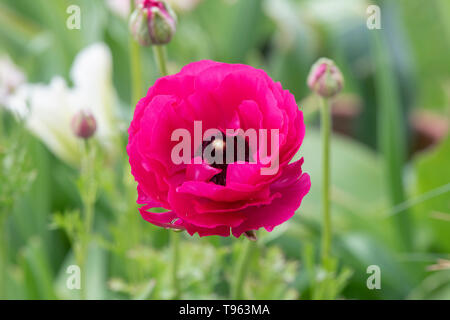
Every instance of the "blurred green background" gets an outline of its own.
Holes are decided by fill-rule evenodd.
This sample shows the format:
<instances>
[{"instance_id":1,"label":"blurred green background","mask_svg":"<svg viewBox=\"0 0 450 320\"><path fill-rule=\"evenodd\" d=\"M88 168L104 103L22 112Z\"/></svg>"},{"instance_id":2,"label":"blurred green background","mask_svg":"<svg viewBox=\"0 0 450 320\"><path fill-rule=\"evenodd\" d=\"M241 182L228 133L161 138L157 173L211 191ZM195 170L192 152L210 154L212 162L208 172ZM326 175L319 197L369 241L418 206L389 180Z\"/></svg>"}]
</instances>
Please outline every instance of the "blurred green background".
<instances>
[{"instance_id":1,"label":"blurred green background","mask_svg":"<svg viewBox=\"0 0 450 320\"><path fill-rule=\"evenodd\" d=\"M172 0L178 15L178 31L168 47L169 69L173 73L189 62L205 59L247 64L266 70L272 78L294 94L305 114L306 138L296 158L305 157L304 171L311 175L312 188L295 217L270 233L262 231L252 252L244 287L244 297L250 299L308 299L317 297L317 284L323 276L317 266L321 226L320 181L320 143L317 101L305 84L310 66L321 56L332 58L343 71L346 81L345 90L333 101L332 182L333 255L338 262L333 278L334 298L355 299L450 299L450 138L448 132L450 101L450 0L388 0L374 2L381 7L382 30L369 30L366 26L368 1L358 0ZM75 225L82 202L78 184L78 169L55 156L38 137L26 130L10 112L1 106L0 156L1 274L0 299L72 299L81 297L78 290L68 290L66 267L73 264L76 241L69 230ZM120 102L121 146L126 144L126 130L133 112L130 67L130 40L126 18L113 10L110 1L67 0L2 0L0 4L0 55L7 54L24 73L29 83L48 83L55 74L62 76L71 84L69 73L74 58L85 46L103 41L111 49L113 64L113 83ZM173 295L168 267L170 263L169 231L155 227L141 219L137 209L135 184L130 176L125 147L120 152L97 167L98 198L96 202L93 235L90 240L86 271L87 282L86 297L90 299L170 299ZM182 235L179 271L181 299L209 299L228 298L235 267L245 239ZM158 76L151 49L143 48L141 54L144 87L149 88ZM73 3L81 7L81 30L66 29L67 7ZM366 284L369 265L378 265L381 271L381 289L369 290Z\"/></svg>"}]
</instances>

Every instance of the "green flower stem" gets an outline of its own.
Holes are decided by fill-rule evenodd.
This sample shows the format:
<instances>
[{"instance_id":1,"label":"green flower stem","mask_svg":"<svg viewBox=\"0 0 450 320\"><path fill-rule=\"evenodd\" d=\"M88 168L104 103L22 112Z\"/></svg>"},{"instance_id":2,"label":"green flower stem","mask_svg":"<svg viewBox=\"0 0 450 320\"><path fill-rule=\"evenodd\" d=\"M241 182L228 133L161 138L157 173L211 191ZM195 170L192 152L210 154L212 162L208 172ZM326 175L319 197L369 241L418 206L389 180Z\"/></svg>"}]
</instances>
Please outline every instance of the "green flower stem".
<instances>
[{"instance_id":1,"label":"green flower stem","mask_svg":"<svg viewBox=\"0 0 450 320\"><path fill-rule=\"evenodd\" d=\"M170 274L171 272L171 279L174 295L174 299L179 299L181 295L180 284L178 272L179 258L179 250L180 236L179 232L172 231L170 234L170 240L172 260ZM155 61L159 69L161 76L165 76L168 75L166 59L166 54L165 47L163 46L154 45L153 48Z\"/></svg>"},{"instance_id":2,"label":"green flower stem","mask_svg":"<svg viewBox=\"0 0 450 320\"><path fill-rule=\"evenodd\" d=\"M0 211L0 230L1 234L0 243L0 299L6 299L7 290L6 286L7 262L7 242L6 217L6 212Z\"/></svg>"},{"instance_id":3,"label":"green flower stem","mask_svg":"<svg viewBox=\"0 0 450 320\"><path fill-rule=\"evenodd\" d=\"M180 282L178 276L179 254L180 233L175 231L171 231L170 234L170 239L172 260L170 274L171 272L171 280L174 293L173 294L173 299L175 300L179 299L181 294L180 287Z\"/></svg>"},{"instance_id":4,"label":"green flower stem","mask_svg":"<svg viewBox=\"0 0 450 320\"><path fill-rule=\"evenodd\" d=\"M236 300L243 299L243 289L246 276L247 276L251 254L253 250L256 245L254 241L249 240L245 238L241 254L237 263L234 275L233 281L231 284L231 293L230 295L231 299Z\"/></svg>"},{"instance_id":5,"label":"green flower stem","mask_svg":"<svg viewBox=\"0 0 450 320\"><path fill-rule=\"evenodd\" d=\"M167 66L166 59L167 61L165 46L158 45L154 45L153 48L154 53L155 57L155 61L159 69L161 75L164 76L168 75Z\"/></svg>"},{"instance_id":6,"label":"green flower stem","mask_svg":"<svg viewBox=\"0 0 450 320\"><path fill-rule=\"evenodd\" d=\"M3 124L3 106L0 105L0 149L2 146L3 136L4 134L3 129L4 131ZM1 149L0 151L1 153Z\"/></svg>"},{"instance_id":7,"label":"green flower stem","mask_svg":"<svg viewBox=\"0 0 450 320\"><path fill-rule=\"evenodd\" d=\"M131 102L134 107L142 96L143 92L142 75L142 69L141 62L140 47L138 43L133 39L131 35L129 41L130 55L131 72L132 88L132 100Z\"/></svg>"},{"instance_id":8,"label":"green flower stem","mask_svg":"<svg viewBox=\"0 0 450 320\"><path fill-rule=\"evenodd\" d=\"M445 34L445 38L447 41L447 45L450 45L450 3L447 1L443 0L439 0L434 2L435 5L438 13L439 13L440 17L440 21L441 23L444 27Z\"/></svg>"},{"instance_id":9,"label":"green flower stem","mask_svg":"<svg viewBox=\"0 0 450 320\"><path fill-rule=\"evenodd\" d=\"M137 103L142 96L143 92L142 75L142 70L140 49L140 45L134 40L130 32L129 35L129 43L130 65L132 86L131 91L132 91L131 98L131 102L132 106L136 106ZM135 0L130 0L130 12L134 11L135 5Z\"/></svg>"},{"instance_id":10,"label":"green flower stem","mask_svg":"<svg viewBox=\"0 0 450 320\"><path fill-rule=\"evenodd\" d=\"M331 240L332 234L330 211L330 168L329 163L330 145L331 120L329 102L327 98L321 98L321 122L322 144L322 206L323 214L322 247L322 262L325 264L330 255Z\"/></svg>"},{"instance_id":11,"label":"green flower stem","mask_svg":"<svg viewBox=\"0 0 450 320\"><path fill-rule=\"evenodd\" d=\"M84 216L83 217L83 231L80 237L80 248L77 260L82 271L81 299L87 299L87 260L93 225L95 213L95 203L97 190L97 186L94 175L95 153L95 148L90 147L89 140L85 140L84 156L82 161L81 170L81 175L80 192L83 205Z\"/></svg>"}]
</instances>

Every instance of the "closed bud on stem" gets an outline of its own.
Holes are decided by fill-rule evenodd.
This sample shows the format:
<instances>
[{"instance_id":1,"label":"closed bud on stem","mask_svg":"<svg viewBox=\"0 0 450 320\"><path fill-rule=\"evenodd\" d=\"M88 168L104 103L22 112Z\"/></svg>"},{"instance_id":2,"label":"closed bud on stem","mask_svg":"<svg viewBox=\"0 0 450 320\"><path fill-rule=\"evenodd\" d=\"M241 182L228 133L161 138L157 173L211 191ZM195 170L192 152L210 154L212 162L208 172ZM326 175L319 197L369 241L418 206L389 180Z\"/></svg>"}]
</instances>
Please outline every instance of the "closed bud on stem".
<instances>
[{"instance_id":1,"label":"closed bud on stem","mask_svg":"<svg viewBox=\"0 0 450 320\"><path fill-rule=\"evenodd\" d=\"M307 83L310 89L315 92L322 97L326 98L330 98L334 96L339 93L342 89L344 85L344 79L342 73L332 60L325 58L320 58L311 68L308 78Z\"/></svg>"},{"instance_id":2,"label":"closed bud on stem","mask_svg":"<svg viewBox=\"0 0 450 320\"><path fill-rule=\"evenodd\" d=\"M96 121L93 115L86 111L80 110L82 111L77 112L72 119L71 125L73 133L78 137L82 139L88 139L93 136L96 130Z\"/></svg>"},{"instance_id":3,"label":"closed bud on stem","mask_svg":"<svg viewBox=\"0 0 450 320\"><path fill-rule=\"evenodd\" d=\"M130 32L136 41L143 46L156 45L162 45L170 42L176 30L176 15L166 2L158 0L138 0L136 3L136 8L130 16L129 24Z\"/></svg>"}]
</instances>

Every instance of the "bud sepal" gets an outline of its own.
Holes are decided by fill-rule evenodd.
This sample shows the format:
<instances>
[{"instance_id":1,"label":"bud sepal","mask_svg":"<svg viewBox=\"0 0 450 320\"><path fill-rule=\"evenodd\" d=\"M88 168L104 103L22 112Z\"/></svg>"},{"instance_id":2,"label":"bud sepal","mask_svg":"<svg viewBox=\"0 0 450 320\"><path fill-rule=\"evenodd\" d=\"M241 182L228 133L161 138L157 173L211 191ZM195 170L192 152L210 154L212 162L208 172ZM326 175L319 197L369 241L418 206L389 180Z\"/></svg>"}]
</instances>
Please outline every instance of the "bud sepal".
<instances>
[{"instance_id":1,"label":"bud sepal","mask_svg":"<svg viewBox=\"0 0 450 320\"><path fill-rule=\"evenodd\" d=\"M315 92L322 97L326 98L330 98L334 96L339 93L342 89L344 85L344 79L342 74L340 70L331 59L325 58L320 58L311 68L308 78L307 83L310 89Z\"/></svg>"},{"instance_id":2,"label":"bud sepal","mask_svg":"<svg viewBox=\"0 0 450 320\"><path fill-rule=\"evenodd\" d=\"M136 41L142 46L159 45L163 45L169 43L176 31L176 25L177 19L175 13L166 2L158 0L141 0L137 2L136 8L130 16L129 25L130 31Z\"/></svg>"}]
</instances>

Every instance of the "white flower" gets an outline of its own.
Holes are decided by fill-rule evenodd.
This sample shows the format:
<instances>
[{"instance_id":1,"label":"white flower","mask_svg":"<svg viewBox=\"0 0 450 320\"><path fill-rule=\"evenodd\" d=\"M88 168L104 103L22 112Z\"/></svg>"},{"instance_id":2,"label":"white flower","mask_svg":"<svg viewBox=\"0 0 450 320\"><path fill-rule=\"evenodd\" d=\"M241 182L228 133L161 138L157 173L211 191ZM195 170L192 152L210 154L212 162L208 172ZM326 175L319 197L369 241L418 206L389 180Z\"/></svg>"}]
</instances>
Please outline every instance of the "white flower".
<instances>
[{"instance_id":1,"label":"white flower","mask_svg":"<svg viewBox=\"0 0 450 320\"><path fill-rule=\"evenodd\" d=\"M9 56L3 55L5 56L0 57L0 105L5 105L7 101L9 96L13 93L15 89L23 83L24 83L26 79L24 74L12 61Z\"/></svg>"},{"instance_id":2,"label":"white flower","mask_svg":"<svg viewBox=\"0 0 450 320\"><path fill-rule=\"evenodd\" d=\"M112 12L121 17L125 19L129 17L130 11L130 0L106 0L106 4Z\"/></svg>"},{"instance_id":3,"label":"white flower","mask_svg":"<svg viewBox=\"0 0 450 320\"><path fill-rule=\"evenodd\" d=\"M302 9L304 13L326 24L342 26L346 28L354 27L354 25L364 23L366 15L366 9L369 4L365 1L357 0L335 0L331 1L327 0L317 0L311 1L304 2Z\"/></svg>"},{"instance_id":4,"label":"white flower","mask_svg":"<svg viewBox=\"0 0 450 320\"><path fill-rule=\"evenodd\" d=\"M70 74L74 84L74 93L78 100L78 104L79 108L91 111L95 118L97 123L97 130L96 135L103 144L110 149L114 148L114 140L118 132L117 128L118 100L112 81L112 56L108 47L102 43L97 43L86 48L78 54L74 61Z\"/></svg>"},{"instance_id":5,"label":"white flower","mask_svg":"<svg viewBox=\"0 0 450 320\"><path fill-rule=\"evenodd\" d=\"M331 31L337 30L341 31L350 30L356 27L360 28L361 24L365 24L367 1L363 0L307 0L299 2L287 0L264 0L263 4L263 8L266 14L275 21L279 29L282 33L278 40L283 47L288 48L293 46L298 36L309 43L308 50L315 50L315 47L319 45L319 41L316 29L317 22L321 24L329 26Z\"/></svg>"},{"instance_id":6,"label":"white flower","mask_svg":"<svg viewBox=\"0 0 450 320\"><path fill-rule=\"evenodd\" d=\"M107 151L113 152L115 148L115 140L118 133L116 119L118 109L117 96L112 84L112 57L109 49L104 43L98 43L90 46L81 51L75 59L70 74L71 78L74 84L74 88L69 88L63 78L54 76L49 85L41 84L25 84L19 87L16 93L8 99L7 107L23 120L27 128L44 142L52 152L65 161L73 165L78 165L81 157L81 147L82 141L71 132L71 121L77 111L84 110L91 112L95 117L98 129L94 136Z\"/></svg>"}]
</instances>

